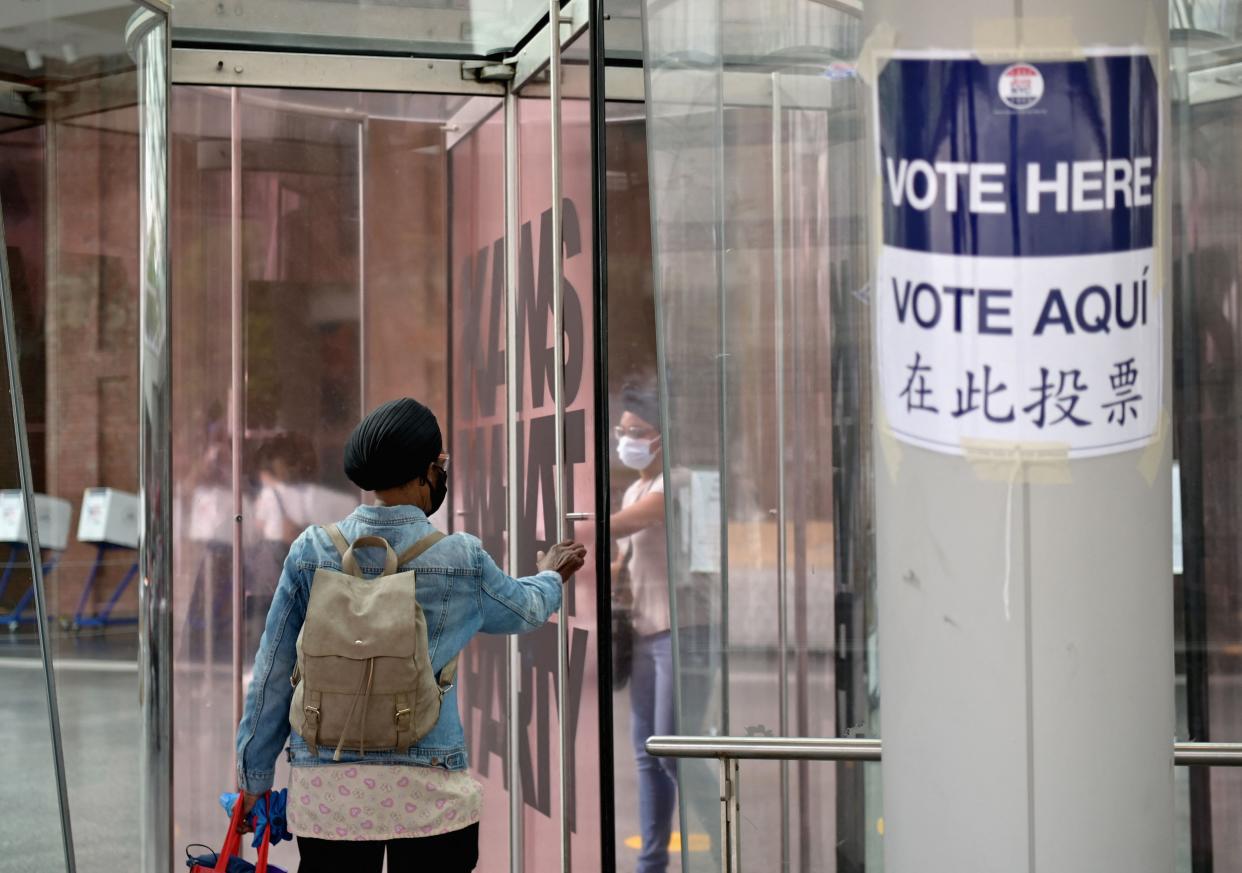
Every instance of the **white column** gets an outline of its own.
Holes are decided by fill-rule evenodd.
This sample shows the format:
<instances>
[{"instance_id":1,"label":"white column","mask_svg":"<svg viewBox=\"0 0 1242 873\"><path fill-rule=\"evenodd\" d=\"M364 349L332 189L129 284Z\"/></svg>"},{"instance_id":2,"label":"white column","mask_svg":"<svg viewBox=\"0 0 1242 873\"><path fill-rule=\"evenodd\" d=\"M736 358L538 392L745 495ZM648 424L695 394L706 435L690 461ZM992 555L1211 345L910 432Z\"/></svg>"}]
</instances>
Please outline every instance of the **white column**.
<instances>
[{"instance_id":1,"label":"white column","mask_svg":"<svg viewBox=\"0 0 1242 873\"><path fill-rule=\"evenodd\" d=\"M1156 173L1150 283L1152 318L1164 314L1149 342L1144 403L1152 404L1154 436L1125 450L1057 453L1085 436L1047 425L1034 440L1022 408L1037 398L1032 382L1009 379L1009 399L1028 426L1010 442L968 439L958 450L925 448L893 432L883 374L885 366L907 372L909 347L876 334L876 501L886 869L898 873L1166 873L1173 867L1173 638L1170 493L1171 323L1168 138L1163 132ZM1166 117L1167 4L1157 0L1018 0L869 0L864 4L868 49L861 70L874 94L878 74L894 50L976 58L988 64L1049 64L1105 49L1152 55L1160 112ZM883 258L884 163L872 166L873 312L878 323L894 292ZM1116 133L1122 120L1081 113L1056 120L1069 138L1090 145L1090 130ZM1014 294L1034 294L1058 258L1031 258ZM1086 336L1079 330L1071 342L1100 341L1095 350L1123 340L1120 333ZM1023 341L1022 299L1013 298L1014 344ZM936 396L943 416L958 400L947 382ZM1020 198L1010 217L1017 234L1031 218ZM958 279L983 279L975 267L958 264ZM927 117L911 112L897 123L923 125ZM1073 263L1066 269L1088 281L1090 271ZM1093 428L1108 414L1094 402ZM1120 391L1099 372L1100 390ZM1019 365L1037 364L1027 345ZM972 111L1002 111L983 100ZM966 325L977 325L975 309L966 309ZM1011 338L988 338L994 351Z\"/></svg>"}]
</instances>

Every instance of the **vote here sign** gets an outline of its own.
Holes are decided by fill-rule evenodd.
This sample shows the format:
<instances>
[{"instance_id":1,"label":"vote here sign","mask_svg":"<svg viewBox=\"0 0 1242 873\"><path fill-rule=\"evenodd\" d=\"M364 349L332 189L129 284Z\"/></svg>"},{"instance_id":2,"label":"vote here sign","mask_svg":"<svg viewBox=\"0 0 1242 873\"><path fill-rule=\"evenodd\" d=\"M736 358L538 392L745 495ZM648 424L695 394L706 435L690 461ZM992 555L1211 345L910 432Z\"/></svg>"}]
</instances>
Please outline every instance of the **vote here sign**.
<instances>
[{"instance_id":1,"label":"vote here sign","mask_svg":"<svg viewBox=\"0 0 1242 873\"><path fill-rule=\"evenodd\" d=\"M1163 374L1161 279L1154 248L1161 109L1154 67L1148 54L1107 53L1070 61L994 64L971 57L898 56L886 62L875 90L883 236L874 283L879 388L889 430L899 439L947 454L963 454L974 445L1037 444L1082 458L1141 448L1153 438L1162 404Z\"/></svg>"}]
</instances>

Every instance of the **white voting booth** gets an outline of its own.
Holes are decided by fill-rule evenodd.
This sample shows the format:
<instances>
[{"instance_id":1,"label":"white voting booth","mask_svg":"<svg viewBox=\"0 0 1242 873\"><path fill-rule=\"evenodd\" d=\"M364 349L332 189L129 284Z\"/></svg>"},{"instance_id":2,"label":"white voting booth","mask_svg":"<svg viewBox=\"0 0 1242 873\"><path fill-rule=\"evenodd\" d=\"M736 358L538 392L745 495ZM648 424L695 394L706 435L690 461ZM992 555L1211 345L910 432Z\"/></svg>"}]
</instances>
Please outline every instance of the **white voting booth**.
<instances>
[{"instance_id":1,"label":"white voting booth","mask_svg":"<svg viewBox=\"0 0 1242 873\"><path fill-rule=\"evenodd\" d=\"M110 488L90 488L85 491L78 526L77 537L80 542L101 544L130 549L138 549L138 499L136 495Z\"/></svg>"},{"instance_id":2,"label":"white voting booth","mask_svg":"<svg viewBox=\"0 0 1242 873\"><path fill-rule=\"evenodd\" d=\"M22 554L40 554L46 551L50 554L42 563L45 576L53 571L68 542L71 506L66 500L41 494L34 494L35 512L39 547L32 551L27 523L25 498L22 491L17 489L0 490L0 542L9 545L9 554L0 575L0 599L4 596ZM17 630L23 622L32 622L36 617L29 611L34 595L34 588L32 584L22 595L12 609L0 616L0 621L6 624L11 631Z\"/></svg>"},{"instance_id":3,"label":"white voting booth","mask_svg":"<svg viewBox=\"0 0 1242 873\"><path fill-rule=\"evenodd\" d=\"M113 617L112 613L117 603L138 572L137 555L139 527L139 501L136 495L115 489L102 487L85 489L77 532L78 542L96 545L96 556L89 573L72 622L73 629L136 622L136 617ZM94 615L85 614L100 571L108 552L133 552L133 560L125 575L116 587L103 607Z\"/></svg>"}]
</instances>

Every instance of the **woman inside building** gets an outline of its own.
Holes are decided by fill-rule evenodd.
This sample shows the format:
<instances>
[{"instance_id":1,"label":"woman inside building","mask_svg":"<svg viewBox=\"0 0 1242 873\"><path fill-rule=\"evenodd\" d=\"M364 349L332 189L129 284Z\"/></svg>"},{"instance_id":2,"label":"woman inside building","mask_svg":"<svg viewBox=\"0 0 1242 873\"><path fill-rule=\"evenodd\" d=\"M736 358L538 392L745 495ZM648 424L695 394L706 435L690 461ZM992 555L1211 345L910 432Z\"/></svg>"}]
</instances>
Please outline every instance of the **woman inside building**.
<instances>
[{"instance_id":1,"label":"woman inside building","mask_svg":"<svg viewBox=\"0 0 1242 873\"><path fill-rule=\"evenodd\" d=\"M464 734L452 678L458 655L476 633L520 633L540 628L561 605L562 587L585 563L585 547L568 541L539 554L537 575L514 579L500 570L475 537L460 533L439 539L429 519L441 508L447 495L449 462L435 415L421 403L407 398L388 402L370 413L353 432L343 452L345 473L360 489L374 493L374 500L331 527L309 527L292 543L268 614L237 738L238 779L247 810L273 785L275 763L287 743L292 766L288 799L288 828L298 839L301 873L379 873L387 855L387 871L435 870L442 873L473 870L477 864L482 787L468 772ZM290 712L302 664L299 637L309 618L331 636L333 617L319 614L310 598L313 579L329 580L354 567L372 584L380 573L416 571L416 601L425 619L428 655L441 701L431 729L411 744L345 750L344 729L341 741L302 735L290 724L328 724L329 716L309 704ZM348 636L359 633L352 618ZM411 711L397 710L398 721Z\"/></svg>"},{"instance_id":2,"label":"woman inside building","mask_svg":"<svg viewBox=\"0 0 1242 873\"><path fill-rule=\"evenodd\" d=\"M709 600L700 580L688 573L685 583L671 588L669 584L662 429L657 390L646 381L627 384L622 395L622 413L615 431L618 460L637 476L624 493L621 508L611 516L611 530L619 549L612 571L615 604L628 612L632 643L629 680L632 742L637 770L641 848L635 873L666 873L679 787L694 811L698 826L706 826L719 801L713 775L702 763L649 756L645 750L646 739L654 735L707 732L709 723L708 700L716 680L711 638ZM679 674L674 671L673 646L680 653ZM678 712L676 682L681 681L681 706ZM676 634L672 617L673 601L676 605ZM718 847L711 845L712 858L718 856Z\"/></svg>"}]
</instances>

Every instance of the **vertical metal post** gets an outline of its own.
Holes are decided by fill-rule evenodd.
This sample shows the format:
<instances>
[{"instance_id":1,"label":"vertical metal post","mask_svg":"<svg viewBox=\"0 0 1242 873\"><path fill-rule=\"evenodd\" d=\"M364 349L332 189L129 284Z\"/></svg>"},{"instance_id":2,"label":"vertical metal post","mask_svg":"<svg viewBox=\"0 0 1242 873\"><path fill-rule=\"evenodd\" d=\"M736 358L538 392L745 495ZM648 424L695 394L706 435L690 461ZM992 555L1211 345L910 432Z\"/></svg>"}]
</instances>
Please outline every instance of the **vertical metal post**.
<instances>
[{"instance_id":1,"label":"vertical metal post","mask_svg":"<svg viewBox=\"0 0 1242 873\"><path fill-rule=\"evenodd\" d=\"M612 602L611 549L597 545L611 543L610 516L610 441L598 435L607 435L610 422L608 375L609 352L608 348L607 171L606 0L589 0L589 103L592 162L593 303L595 444L596 594L598 681L600 825L601 873L616 873L615 801L611 614Z\"/></svg>"},{"instance_id":2,"label":"vertical metal post","mask_svg":"<svg viewBox=\"0 0 1242 873\"><path fill-rule=\"evenodd\" d=\"M2 211L0 207L0 314L2 318L11 412L22 494L41 657L43 666L64 855L68 873L75 873L76 867L64 764L63 744L49 634L48 617L36 508L34 501L34 487L24 409L12 294Z\"/></svg>"},{"instance_id":3,"label":"vertical metal post","mask_svg":"<svg viewBox=\"0 0 1242 873\"><path fill-rule=\"evenodd\" d=\"M740 804L740 761L735 758L730 758L727 766L731 785L729 802L731 827L731 840L728 848L733 873L741 873L742 869L741 856L741 827Z\"/></svg>"},{"instance_id":4,"label":"vertical metal post","mask_svg":"<svg viewBox=\"0 0 1242 873\"><path fill-rule=\"evenodd\" d=\"M739 776L740 776L739 760L722 755L719 759L721 842L721 857L720 861L722 873L741 873Z\"/></svg>"},{"instance_id":5,"label":"vertical metal post","mask_svg":"<svg viewBox=\"0 0 1242 873\"><path fill-rule=\"evenodd\" d=\"M133 18L127 40L139 69L140 189L142 193L139 218L140 264L139 314L141 345L139 356L139 488L142 507L139 529L139 648L141 729L141 775L138 813L141 822L139 870L148 873L167 870L172 860L172 625L171 604L172 458L170 392L170 320L168 265L168 122L170 85L166 68L171 39L166 17L162 16L144 34Z\"/></svg>"},{"instance_id":6,"label":"vertical metal post","mask_svg":"<svg viewBox=\"0 0 1242 873\"><path fill-rule=\"evenodd\" d=\"M366 286L366 236L365 232L366 190L366 172L367 168L366 155L368 119L364 118L359 121L357 133L358 217L357 239L359 319L359 364L360 414L365 415L367 411L367 350L366 333L367 329Z\"/></svg>"},{"instance_id":7,"label":"vertical metal post","mask_svg":"<svg viewBox=\"0 0 1242 873\"><path fill-rule=\"evenodd\" d=\"M777 589L776 593L778 652L778 731L780 736L788 736L789 685L788 677L787 578L787 523L785 397L785 307L783 219L784 215L782 108L779 73L773 72L771 76L772 243L773 247L773 282L775 305L775 382L777 433ZM780 819L780 858L782 871L789 870L789 761L783 760L779 763Z\"/></svg>"},{"instance_id":8,"label":"vertical metal post","mask_svg":"<svg viewBox=\"0 0 1242 873\"><path fill-rule=\"evenodd\" d=\"M504 204L505 214L506 362L507 508L507 540L508 572L517 576L519 559L518 538L520 505L518 431L519 426L518 389L522 363L518 358L518 261L519 255L518 96L508 91L504 104ZM508 740L507 763L509 790L510 871L520 873L524 866L522 817L523 804L520 754L522 725L518 717L522 676L518 637L510 636L507 640Z\"/></svg>"},{"instance_id":9,"label":"vertical metal post","mask_svg":"<svg viewBox=\"0 0 1242 873\"><path fill-rule=\"evenodd\" d=\"M1199 299L1194 279L1194 245L1175 265L1174 279L1175 339L1179 351L1174 356L1174 393L1180 400L1180 413L1176 420L1180 482L1183 512L1182 525L1184 566L1182 575L1184 660L1188 740L1203 742L1211 740L1207 614L1203 437L1202 432L1201 341L1202 333L1199 321ZM1211 772L1207 768L1193 767L1188 771L1190 820L1190 860L1192 873L1212 873L1213 859ZM1191 131L1186 49L1172 48L1170 87L1175 90L1170 101L1177 129ZM1193 194L1191 161L1179 160L1176 182L1181 194L1173 200L1183 214Z\"/></svg>"},{"instance_id":10,"label":"vertical metal post","mask_svg":"<svg viewBox=\"0 0 1242 873\"><path fill-rule=\"evenodd\" d=\"M565 539L566 524L565 485L565 435L563 271L561 82L561 0L549 0L549 35L551 41L549 67L550 102L551 218L553 348L554 358L553 378L555 441L555 478L554 483L555 520L554 542ZM557 686L560 868L563 873L570 872L569 777L566 756L571 743L567 704L569 623L568 602L562 604L557 624Z\"/></svg>"},{"instance_id":11,"label":"vertical metal post","mask_svg":"<svg viewBox=\"0 0 1242 873\"><path fill-rule=\"evenodd\" d=\"M730 390L731 354L729 345L730 315L726 257L729 253L726 212L726 161L729 154L725 142L726 113L723 60L725 56L724 37L725 27L717 26L716 31L715 57L718 65L715 70L714 142L712 146L715 157L713 171L715 274L717 290L718 465L719 559L719 595L720 732L727 736L730 731L730 582L729 521L731 494L731 453ZM681 677L680 666L675 654L676 675Z\"/></svg>"},{"instance_id":12,"label":"vertical metal post","mask_svg":"<svg viewBox=\"0 0 1242 873\"><path fill-rule=\"evenodd\" d=\"M731 873L731 853L729 849L731 842L730 813L730 801L731 787L728 768L729 764L728 759L721 757L719 761L719 773L720 827L721 855L721 867L722 873Z\"/></svg>"},{"instance_id":13,"label":"vertical metal post","mask_svg":"<svg viewBox=\"0 0 1242 873\"><path fill-rule=\"evenodd\" d=\"M242 262L241 127L241 105L239 88L230 89L230 293L231 339L231 488L233 504L231 597L232 615L232 653L231 692L233 725L240 724L243 703L242 676L243 642L242 534L243 510L242 477L243 434L245 413L244 386Z\"/></svg>"}]
</instances>

